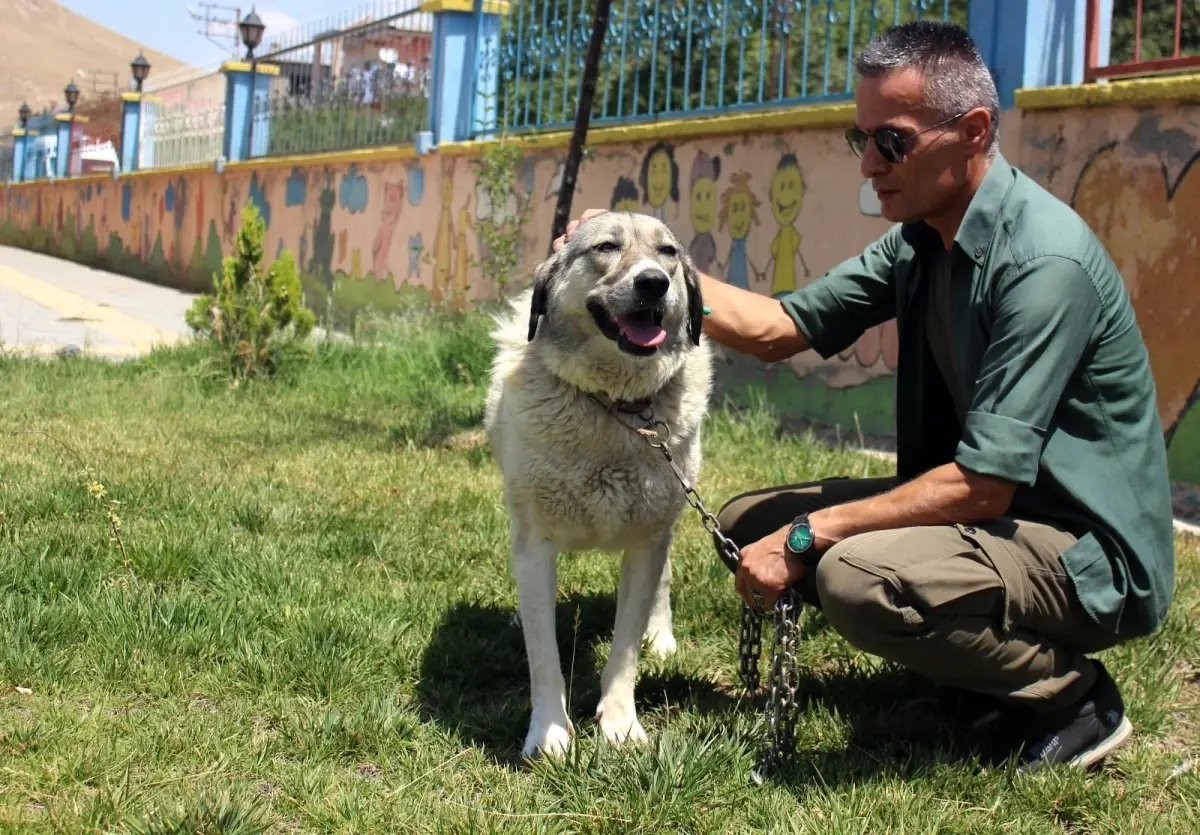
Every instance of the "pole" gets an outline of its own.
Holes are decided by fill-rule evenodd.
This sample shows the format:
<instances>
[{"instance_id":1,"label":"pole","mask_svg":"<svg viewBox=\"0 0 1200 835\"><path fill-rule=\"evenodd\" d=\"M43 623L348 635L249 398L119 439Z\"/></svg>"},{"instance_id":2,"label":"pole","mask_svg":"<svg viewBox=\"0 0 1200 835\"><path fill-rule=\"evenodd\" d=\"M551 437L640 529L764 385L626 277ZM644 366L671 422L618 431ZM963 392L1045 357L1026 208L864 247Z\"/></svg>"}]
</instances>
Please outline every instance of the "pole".
<instances>
[{"instance_id":1,"label":"pole","mask_svg":"<svg viewBox=\"0 0 1200 835\"><path fill-rule=\"evenodd\" d=\"M591 34L585 59L582 83L575 121L558 195L550 241L549 253L553 254L553 241L564 234L568 223L578 170L587 133L595 90L601 51L607 30L611 0L596 0Z\"/></svg>"}]
</instances>

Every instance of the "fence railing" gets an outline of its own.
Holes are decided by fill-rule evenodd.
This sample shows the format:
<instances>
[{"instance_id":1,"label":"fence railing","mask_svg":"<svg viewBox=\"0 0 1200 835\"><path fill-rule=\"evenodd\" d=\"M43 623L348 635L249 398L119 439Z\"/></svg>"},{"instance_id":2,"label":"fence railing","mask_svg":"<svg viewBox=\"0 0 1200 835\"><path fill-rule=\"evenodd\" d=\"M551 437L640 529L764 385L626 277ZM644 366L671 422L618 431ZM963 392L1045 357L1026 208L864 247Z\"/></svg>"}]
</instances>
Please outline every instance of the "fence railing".
<instances>
[{"instance_id":1,"label":"fence railing","mask_svg":"<svg viewBox=\"0 0 1200 835\"><path fill-rule=\"evenodd\" d=\"M139 167L146 169L215 162L223 154L226 113L224 106L201 111L179 111L163 113L150 101L143 104L139 143Z\"/></svg>"},{"instance_id":2,"label":"fence railing","mask_svg":"<svg viewBox=\"0 0 1200 835\"><path fill-rule=\"evenodd\" d=\"M1200 4L1194 0L1112 0L1111 18L1105 26L1103 5L1100 0L1088 0L1085 45L1086 61L1084 75L1086 81L1164 74L1200 68ZM1102 39L1107 30L1109 39L1108 56L1105 60Z\"/></svg>"},{"instance_id":3,"label":"fence railing","mask_svg":"<svg viewBox=\"0 0 1200 835\"><path fill-rule=\"evenodd\" d=\"M848 99L852 96L853 54L883 28L916 19L950 19L966 27L968 0L613 0L591 118L600 123L722 112L745 107ZM562 128L573 122L595 0L512 0L502 24L499 53L500 121L511 130Z\"/></svg>"},{"instance_id":4,"label":"fence railing","mask_svg":"<svg viewBox=\"0 0 1200 835\"><path fill-rule=\"evenodd\" d=\"M384 0L367 13L360 9L357 17L340 16L336 20L340 27L333 30L309 26L276 40L262 59L278 66L280 71L266 100L256 99L254 121L269 123L269 137L264 148L256 145L255 156L352 149L365 146L410 143L427 126L429 85L432 59L432 15L417 11L417 0Z\"/></svg>"}]
</instances>

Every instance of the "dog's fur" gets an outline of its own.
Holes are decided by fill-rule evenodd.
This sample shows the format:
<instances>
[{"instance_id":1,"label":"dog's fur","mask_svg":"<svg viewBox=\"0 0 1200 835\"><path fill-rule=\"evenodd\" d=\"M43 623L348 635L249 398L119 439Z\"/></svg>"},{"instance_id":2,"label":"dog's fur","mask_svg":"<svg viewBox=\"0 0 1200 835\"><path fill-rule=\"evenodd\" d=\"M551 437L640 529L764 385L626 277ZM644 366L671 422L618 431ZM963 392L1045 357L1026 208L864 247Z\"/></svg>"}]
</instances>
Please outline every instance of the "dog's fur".
<instances>
[{"instance_id":1,"label":"dog's fur","mask_svg":"<svg viewBox=\"0 0 1200 835\"><path fill-rule=\"evenodd\" d=\"M623 550L613 639L596 714L603 735L613 742L647 739L633 705L637 658L643 636L660 656L675 651L669 596L670 570L668 555L674 525L686 505L685 491L662 454L633 430L641 425L634 415L615 413L588 396L589 391L616 402L649 399L655 416L670 428L670 453L692 485L701 465L700 429L711 391L712 362L709 342L701 334L702 303L698 275L682 243L663 223L647 215L608 211L581 224L566 245L535 268L533 286L515 299L493 334L497 347L486 404L487 437L502 475L510 522L512 559L530 673L532 713L523 755L561 754L575 732L566 712L566 694L555 634L556 559L561 550ZM667 291L656 304L666 338L649 350L619 336L607 317L648 308L646 288L656 277L660 289L668 277Z\"/></svg>"}]
</instances>

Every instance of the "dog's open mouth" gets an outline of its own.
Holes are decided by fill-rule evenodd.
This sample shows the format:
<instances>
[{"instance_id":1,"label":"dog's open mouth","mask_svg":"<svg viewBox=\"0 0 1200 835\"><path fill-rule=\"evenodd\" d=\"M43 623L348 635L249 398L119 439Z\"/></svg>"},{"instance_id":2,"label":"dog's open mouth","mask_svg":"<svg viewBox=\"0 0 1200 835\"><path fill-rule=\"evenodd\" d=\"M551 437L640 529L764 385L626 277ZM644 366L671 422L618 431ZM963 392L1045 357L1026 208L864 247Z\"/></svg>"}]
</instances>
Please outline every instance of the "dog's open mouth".
<instances>
[{"instance_id":1,"label":"dog's open mouth","mask_svg":"<svg viewBox=\"0 0 1200 835\"><path fill-rule=\"evenodd\" d=\"M620 315L612 315L598 302L589 302L588 308L597 326L606 337L616 342L621 349L631 353L642 355L653 353L666 338L666 331L662 326L664 311L660 308L647 308Z\"/></svg>"}]
</instances>

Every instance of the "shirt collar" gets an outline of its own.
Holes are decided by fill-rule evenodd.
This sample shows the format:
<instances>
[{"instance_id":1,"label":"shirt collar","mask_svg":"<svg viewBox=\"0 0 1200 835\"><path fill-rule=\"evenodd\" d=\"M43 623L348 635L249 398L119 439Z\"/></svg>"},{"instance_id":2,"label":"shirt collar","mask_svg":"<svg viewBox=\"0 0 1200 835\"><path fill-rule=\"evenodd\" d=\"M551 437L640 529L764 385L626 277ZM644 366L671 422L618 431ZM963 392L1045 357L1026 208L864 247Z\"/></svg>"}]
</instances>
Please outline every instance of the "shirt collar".
<instances>
[{"instance_id":1,"label":"shirt collar","mask_svg":"<svg viewBox=\"0 0 1200 835\"><path fill-rule=\"evenodd\" d=\"M983 180L970 203L955 237L955 242L963 253L978 265L982 264L994 235L995 226L1000 222L1000 213L1013 182L1014 169L998 151L993 159ZM940 235L922 220L902 225L901 235L914 249L923 254L942 246Z\"/></svg>"}]
</instances>

